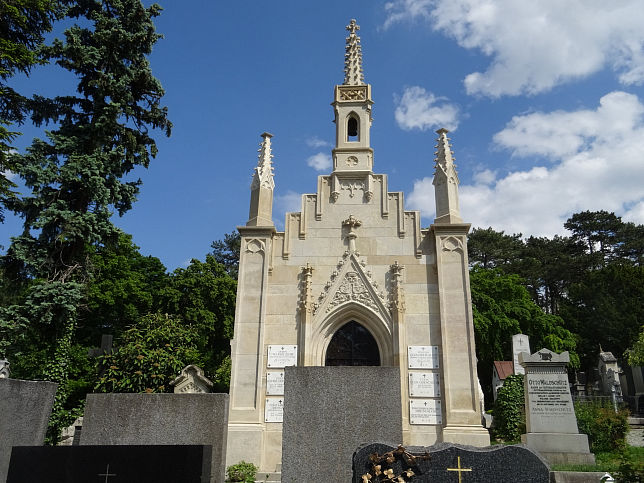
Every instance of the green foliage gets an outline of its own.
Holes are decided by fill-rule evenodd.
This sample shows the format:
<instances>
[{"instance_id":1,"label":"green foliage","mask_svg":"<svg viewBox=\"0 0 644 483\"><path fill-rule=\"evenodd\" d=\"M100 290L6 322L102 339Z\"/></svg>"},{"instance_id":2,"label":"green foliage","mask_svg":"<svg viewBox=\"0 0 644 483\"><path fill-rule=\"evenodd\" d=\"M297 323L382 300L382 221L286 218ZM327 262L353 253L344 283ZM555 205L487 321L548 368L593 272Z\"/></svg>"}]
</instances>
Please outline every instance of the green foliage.
<instances>
[{"instance_id":1,"label":"green foliage","mask_svg":"<svg viewBox=\"0 0 644 483\"><path fill-rule=\"evenodd\" d=\"M238 275L238 270L240 254L241 236L238 231L234 231L224 235L224 240L220 240L214 241L211 246L213 250L212 254L216 261L224 266L226 270L233 279L237 281Z\"/></svg>"},{"instance_id":2,"label":"green foliage","mask_svg":"<svg viewBox=\"0 0 644 483\"><path fill-rule=\"evenodd\" d=\"M482 266L484 268L491 268L508 265L518 258L523 247L523 243L521 239L521 234L506 235L503 231L497 232L490 227L486 229L478 228L473 229L468 238L468 256L471 264Z\"/></svg>"},{"instance_id":3,"label":"green foliage","mask_svg":"<svg viewBox=\"0 0 644 483\"><path fill-rule=\"evenodd\" d=\"M88 323L79 330L79 337L91 346L100 340L101 334L112 334L116 339L125 328L133 325L145 314L155 312L160 309L159 293L166 289L170 283L170 276L166 273L166 269L159 259L155 257L141 255L137 246L133 244L131 235L120 233L117 239L109 242L97 248L91 259L93 269L87 290L87 307L89 312L84 318Z\"/></svg>"},{"instance_id":4,"label":"green foliage","mask_svg":"<svg viewBox=\"0 0 644 483\"><path fill-rule=\"evenodd\" d=\"M629 412L625 409L619 409L616 414L611 403L605 404L593 402L577 402L574 404L578 427L580 432L588 435L590 445L593 452L604 452L625 449L626 441L626 434L629 429L628 420Z\"/></svg>"},{"instance_id":5,"label":"green foliage","mask_svg":"<svg viewBox=\"0 0 644 483\"><path fill-rule=\"evenodd\" d=\"M255 479L258 468L252 463L248 463L244 461L239 462L239 463L232 465L227 468L227 477L229 482L236 482L251 483L255 482Z\"/></svg>"},{"instance_id":6,"label":"green foliage","mask_svg":"<svg viewBox=\"0 0 644 483\"><path fill-rule=\"evenodd\" d=\"M630 448L624 448L619 452L620 460L619 468L614 474L616 481L620 483L640 483L644 482L644 448L632 447Z\"/></svg>"},{"instance_id":7,"label":"green foliage","mask_svg":"<svg viewBox=\"0 0 644 483\"><path fill-rule=\"evenodd\" d=\"M626 351L626 355L629 365L634 366L644 366L644 324L640 333L637 339L631 347Z\"/></svg>"},{"instance_id":8,"label":"green foliage","mask_svg":"<svg viewBox=\"0 0 644 483\"><path fill-rule=\"evenodd\" d=\"M564 327L563 321L560 317L546 313L538 306L533 301L519 276L514 274L506 274L499 269L485 269L481 267L473 267L470 272L470 278L476 346L480 379L489 401L491 394L491 369L495 360L510 360L512 356L511 340L514 334L521 333L530 336L531 348L540 349L544 347L556 352L570 351L572 367L578 366L579 360L575 351L576 337Z\"/></svg>"},{"instance_id":9,"label":"green foliage","mask_svg":"<svg viewBox=\"0 0 644 483\"><path fill-rule=\"evenodd\" d=\"M44 34L51 30L53 22L61 10L56 1L50 0L14 0L0 2L0 83L0 223L4 222L4 204L9 200L17 198L13 190L16 186L4 172L15 171L15 167L8 157L12 149L11 143L20 133L12 131L10 126L15 123L22 123L28 110L27 100L8 84L8 80L17 73L29 74L32 66L45 62L38 54L38 48L44 39Z\"/></svg>"},{"instance_id":10,"label":"green foliage","mask_svg":"<svg viewBox=\"0 0 644 483\"><path fill-rule=\"evenodd\" d=\"M194 259L186 269L179 268L172 274L170 286L161 293L161 310L168 313L181 315L185 321L193 326L200 334L199 348L205 359L202 367L207 374L214 374L230 353L230 346L229 342L233 335L236 291L236 281L231 278L221 264L217 263L213 256L207 255L204 262ZM226 378L221 374L223 382Z\"/></svg>"},{"instance_id":11,"label":"green foliage","mask_svg":"<svg viewBox=\"0 0 644 483\"><path fill-rule=\"evenodd\" d=\"M498 390L494 410L494 427L493 425L494 436L498 439L502 439L508 442L516 442L520 440L521 434L525 433L525 407L523 378L523 374L515 374L507 377L504 382L503 386Z\"/></svg>"},{"instance_id":12,"label":"green foliage","mask_svg":"<svg viewBox=\"0 0 644 483\"><path fill-rule=\"evenodd\" d=\"M96 386L97 392L136 393L145 392L152 393L173 392L170 383L186 365L192 364L203 366L203 357L198 349L200 334L193 326L183 321L180 317L157 314L150 314L140 319L136 325L125 331L117 342L115 352L100 357L100 363L105 369Z\"/></svg>"}]
</instances>

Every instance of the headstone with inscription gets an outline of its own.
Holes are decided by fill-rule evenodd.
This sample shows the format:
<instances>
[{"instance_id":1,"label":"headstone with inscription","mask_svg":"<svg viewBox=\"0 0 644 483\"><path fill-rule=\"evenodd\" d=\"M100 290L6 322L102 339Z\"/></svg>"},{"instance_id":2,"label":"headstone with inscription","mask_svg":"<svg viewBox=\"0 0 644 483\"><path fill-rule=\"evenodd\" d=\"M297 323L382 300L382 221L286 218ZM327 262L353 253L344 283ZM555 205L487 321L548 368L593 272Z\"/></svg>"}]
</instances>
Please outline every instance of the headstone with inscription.
<instances>
[{"instance_id":1,"label":"headstone with inscription","mask_svg":"<svg viewBox=\"0 0 644 483\"><path fill-rule=\"evenodd\" d=\"M286 367L285 372L285 388L282 450L282 482L323 481L327 483L345 483L351 480L351 460L355 449L363 443L381 440L402 442L400 369L396 367L361 366L355 367L336 366L332 367Z\"/></svg>"},{"instance_id":2,"label":"headstone with inscription","mask_svg":"<svg viewBox=\"0 0 644 483\"><path fill-rule=\"evenodd\" d=\"M568 381L566 367L569 362L569 352L558 354L546 349L542 349L534 354L524 353L519 354L519 362L525 369L524 386L526 410L526 434L522 435L522 442L542 455L551 463L594 464L595 460L594 455L590 453L587 435L579 433Z\"/></svg>"},{"instance_id":3,"label":"headstone with inscription","mask_svg":"<svg viewBox=\"0 0 644 483\"><path fill-rule=\"evenodd\" d=\"M396 444L376 443L369 443L358 448L353 457L353 475L352 482L377 481L376 476L377 471L383 472L389 469L393 471L393 477L386 481L411 481L419 483L449 482L478 483L501 482L513 482L548 483L550 479L550 471L546 461L533 451L523 446L507 446L499 445L480 448L450 443L441 443L427 447L410 446L404 449L406 454L401 453ZM393 460L390 464L385 460L374 463L374 457L381 457L390 453ZM374 464L379 464L380 468L374 470ZM412 477L407 476L410 469L413 473ZM415 460L411 462L410 455L414 456ZM423 458L427 454L430 458Z\"/></svg>"},{"instance_id":4,"label":"headstone with inscription","mask_svg":"<svg viewBox=\"0 0 644 483\"><path fill-rule=\"evenodd\" d=\"M529 337L524 334L516 334L512 336L513 362L513 370L514 374L525 374L524 368L520 365L518 357L520 353L527 352L525 353L530 353Z\"/></svg>"}]
</instances>

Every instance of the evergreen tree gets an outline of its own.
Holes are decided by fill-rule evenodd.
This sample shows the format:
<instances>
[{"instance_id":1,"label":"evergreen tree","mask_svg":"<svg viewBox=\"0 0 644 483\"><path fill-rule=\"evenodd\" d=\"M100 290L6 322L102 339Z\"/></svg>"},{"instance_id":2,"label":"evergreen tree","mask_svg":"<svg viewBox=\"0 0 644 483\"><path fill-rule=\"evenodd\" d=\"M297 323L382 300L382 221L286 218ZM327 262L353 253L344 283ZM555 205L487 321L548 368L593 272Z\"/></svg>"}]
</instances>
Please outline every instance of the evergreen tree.
<instances>
[{"instance_id":1,"label":"evergreen tree","mask_svg":"<svg viewBox=\"0 0 644 483\"><path fill-rule=\"evenodd\" d=\"M224 235L224 240L219 240L215 241L211 244L211 248L213 248L212 254L217 262L223 265L228 273L233 279L237 280L240 255L241 237L240 233L236 230L232 232Z\"/></svg>"},{"instance_id":2,"label":"evergreen tree","mask_svg":"<svg viewBox=\"0 0 644 483\"><path fill-rule=\"evenodd\" d=\"M15 198L16 194L13 190L16 186L8 177L8 172L16 171L9 157L12 148L11 143L19 133L12 130L11 125L23 123L27 110L27 100L9 85L8 80L18 73L29 74L32 67L45 61L38 55L38 47L43 41L44 34L52 29L52 24L60 10L56 0L13 0L0 2L0 223L4 221L4 204L9 199Z\"/></svg>"},{"instance_id":3,"label":"evergreen tree","mask_svg":"<svg viewBox=\"0 0 644 483\"><path fill-rule=\"evenodd\" d=\"M47 133L47 140L35 139L25 154L11 156L15 171L21 176L29 191L23 198L8 201L7 206L24 219L23 234L14 238L3 263L10 276L32 280L22 303L4 309L0 315L3 325L14 329L33 323L48 325L53 333L55 351L45 370L45 378L59 384L50 428L54 437L64 424L64 404L67 392L68 365L79 314L86 301L86 285L92 274L91 255L94 248L118 237L118 232L109 219L115 209L120 215L129 210L136 198L140 181L123 181L124 176L136 166L147 166L158 150L148 129L160 129L169 135L171 126L165 109L159 104L164 90L153 75L146 57L160 36L155 31L153 20L161 11L157 4L145 9L140 0L64 0L66 17L78 22L65 31L65 38L42 48L42 59L58 64L78 77L77 94L49 99L36 97L33 102L32 120L37 124L52 123L55 128Z\"/></svg>"}]
</instances>

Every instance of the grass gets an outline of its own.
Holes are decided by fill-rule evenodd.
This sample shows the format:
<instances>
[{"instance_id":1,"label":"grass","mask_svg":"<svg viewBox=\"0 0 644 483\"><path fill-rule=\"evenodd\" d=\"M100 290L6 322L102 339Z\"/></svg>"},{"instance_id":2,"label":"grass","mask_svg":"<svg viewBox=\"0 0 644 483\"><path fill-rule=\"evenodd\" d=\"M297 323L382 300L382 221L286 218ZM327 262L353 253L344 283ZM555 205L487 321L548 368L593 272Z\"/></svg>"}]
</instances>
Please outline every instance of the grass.
<instances>
[{"instance_id":1,"label":"grass","mask_svg":"<svg viewBox=\"0 0 644 483\"><path fill-rule=\"evenodd\" d=\"M551 470L556 471L594 472L616 472L619 468L622 460L620 452L607 452L601 453L599 452L595 454L596 460L596 465L582 465L568 464L552 465ZM639 447L627 446L627 453L631 461L637 465L644 466L644 447Z\"/></svg>"}]
</instances>

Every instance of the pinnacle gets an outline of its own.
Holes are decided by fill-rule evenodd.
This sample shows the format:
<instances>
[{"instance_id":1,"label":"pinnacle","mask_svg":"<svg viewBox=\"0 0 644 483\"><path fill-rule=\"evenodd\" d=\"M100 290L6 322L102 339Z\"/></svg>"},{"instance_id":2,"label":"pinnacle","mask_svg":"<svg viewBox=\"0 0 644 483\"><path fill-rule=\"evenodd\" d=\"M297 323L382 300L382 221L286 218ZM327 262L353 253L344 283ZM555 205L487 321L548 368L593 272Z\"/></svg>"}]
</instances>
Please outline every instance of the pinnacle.
<instances>
[{"instance_id":1,"label":"pinnacle","mask_svg":"<svg viewBox=\"0 0 644 483\"><path fill-rule=\"evenodd\" d=\"M345 65L344 70L345 74L344 85L364 85L364 76L362 66L362 51L360 43L360 38L356 33L360 28L356 23L356 19L351 19L350 24L345 28L349 31L349 35L346 39L345 56Z\"/></svg>"},{"instance_id":2,"label":"pinnacle","mask_svg":"<svg viewBox=\"0 0 644 483\"><path fill-rule=\"evenodd\" d=\"M271 139L273 135L265 131L261 136L264 140L259 144L258 155L258 164L254 171L251 188L261 187L269 189L274 189L273 169L272 160L273 156L271 148Z\"/></svg>"},{"instance_id":3,"label":"pinnacle","mask_svg":"<svg viewBox=\"0 0 644 483\"><path fill-rule=\"evenodd\" d=\"M439 134L437 146L435 146L437 149L434 154L436 155L435 160L436 165L441 167L446 172L450 167L454 170L454 163L453 152L449 143L450 139L447 137L448 129L442 128L435 132Z\"/></svg>"}]
</instances>

